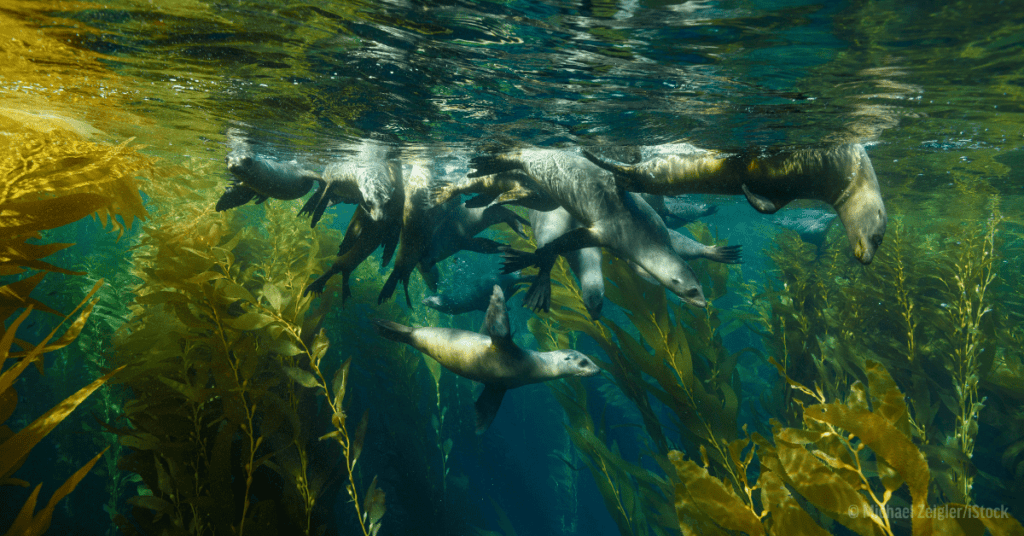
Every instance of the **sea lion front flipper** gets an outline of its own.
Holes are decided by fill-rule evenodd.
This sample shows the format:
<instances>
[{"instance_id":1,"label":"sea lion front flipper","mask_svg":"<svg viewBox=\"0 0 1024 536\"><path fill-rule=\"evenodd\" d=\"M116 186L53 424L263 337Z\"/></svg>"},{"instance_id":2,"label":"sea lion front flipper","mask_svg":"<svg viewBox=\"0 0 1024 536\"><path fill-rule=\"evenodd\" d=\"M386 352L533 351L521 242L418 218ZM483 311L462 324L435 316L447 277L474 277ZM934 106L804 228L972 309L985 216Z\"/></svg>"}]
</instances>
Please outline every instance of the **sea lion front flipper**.
<instances>
[{"instance_id":1,"label":"sea lion front flipper","mask_svg":"<svg viewBox=\"0 0 1024 536\"><path fill-rule=\"evenodd\" d=\"M475 208L486 207L490 205L494 202L496 195L492 194L479 194L467 200L465 204L465 208Z\"/></svg>"},{"instance_id":2,"label":"sea lion front flipper","mask_svg":"<svg viewBox=\"0 0 1024 536\"><path fill-rule=\"evenodd\" d=\"M485 384L484 390L475 402L476 418L476 434L483 434L487 430L494 419L500 406L507 389L494 384Z\"/></svg>"},{"instance_id":3,"label":"sea lion front flipper","mask_svg":"<svg viewBox=\"0 0 1024 536\"><path fill-rule=\"evenodd\" d=\"M734 245L730 246L712 246L708 248L708 253L704 256L708 259L717 262L728 264L739 264L743 263L741 249L742 245Z\"/></svg>"},{"instance_id":4,"label":"sea lion front flipper","mask_svg":"<svg viewBox=\"0 0 1024 536\"><path fill-rule=\"evenodd\" d=\"M789 203L793 199L771 199L754 193L748 188L746 184L741 184L742 190L748 201L757 211L766 214L773 214Z\"/></svg>"},{"instance_id":5,"label":"sea lion front flipper","mask_svg":"<svg viewBox=\"0 0 1024 536\"><path fill-rule=\"evenodd\" d=\"M218 212L241 206L247 203L258 195L254 190L240 184L236 184L226 189L216 204L215 209Z\"/></svg>"}]
</instances>

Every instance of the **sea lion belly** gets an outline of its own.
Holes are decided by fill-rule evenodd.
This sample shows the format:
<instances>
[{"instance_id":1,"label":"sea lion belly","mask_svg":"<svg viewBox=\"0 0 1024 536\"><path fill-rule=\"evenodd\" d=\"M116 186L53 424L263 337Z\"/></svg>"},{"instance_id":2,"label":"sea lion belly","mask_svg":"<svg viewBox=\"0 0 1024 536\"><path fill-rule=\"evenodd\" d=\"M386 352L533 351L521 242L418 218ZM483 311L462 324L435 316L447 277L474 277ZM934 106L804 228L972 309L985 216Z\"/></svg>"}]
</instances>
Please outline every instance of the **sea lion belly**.
<instances>
[{"instance_id":1,"label":"sea lion belly","mask_svg":"<svg viewBox=\"0 0 1024 536\"><path fill-rule=\"evenodd\" d=\"M521 379L527 376L526 368L527 361L520 356L512 356L496 347L489 336L477 333L447 328L425 327L413 329L409 344L433 358L450 371L466 378L483 383L495 383L511 386L524 383Z\"/></svg>"}]
</instances>

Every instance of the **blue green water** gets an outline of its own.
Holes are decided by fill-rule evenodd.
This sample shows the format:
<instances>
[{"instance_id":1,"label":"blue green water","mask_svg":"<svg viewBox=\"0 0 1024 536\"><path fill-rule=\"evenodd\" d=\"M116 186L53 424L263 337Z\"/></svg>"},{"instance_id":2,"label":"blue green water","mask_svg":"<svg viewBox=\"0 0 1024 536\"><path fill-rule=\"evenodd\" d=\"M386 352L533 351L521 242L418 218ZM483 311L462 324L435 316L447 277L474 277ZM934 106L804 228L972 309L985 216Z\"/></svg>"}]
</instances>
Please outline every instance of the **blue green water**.
<instances>
[{"instance_id":1,"label":"blue green water","mask_svg":"<svg viewBox=\"0 0 1024 536\"><path fill-rule=\"evenodd\" d=\"M0 134L64 127L91 141L117 144L129 139L166 168L177 164L195 170L208 198L226 184L227 129L242 130L258 154L318 170L363 138L388 139L406 155L440 157L527 145L570 148L688 143L724 152L856 142L866 145L892 218L905 222L909 238L949 257L960 244L960 230L983 224L996 206L1001 216L996 278L988 303L996 326L984 343L1003 372L1022 369L1022 219L1024 210L1024 13L1019 2L836 1L693 1L473 2L378 1L234 2L117 0L103 3L20 1L0 9L0 46L8 60L0 70ZM566 413L545 384L510 391L490 432L473 435L473 386L445 372L438 386L448 413L440 433L428 423L440 411L425 367L403 385L423 388L411 394L392 391L385 367L358 361L388 359L368 320L378 314L376 288L391 269L371 262L353 277L356 297L327 318L332 373L343 358L354 357L353 420L370 410L369 438L358 476L360 494L376 474L388 500L380 534L618 534L626 532L567 430ZM72 355L56 356L46 377L29 370L20 382L18 410L6 424L16 431L100 373L73 358L113 351L116 328L130 317L141 224L120 241L85 219L45 238L78 244L48 260L87 273L78 279L52 274L32 296L67 313L100 276L116 289L105 298L104 321ZM1008 375L979 378L985 402L976 434L974 503L1007 508L1021 518L1024 378ZM720 212L704 220L713 234L744 246L745 263L731 274L728 294L715 303L724 316L722 348L772 353L752 320L737 314L745 306L744 282L765 293L769 281L785 281L768 255L782 231L739 198L714 196ZM105 444L97 419L113 426L129 426L113 409L134 395L129 389L120 402L91 400L33 451L16 478L45 483L40 502ZM590 415L609 432L601 441L640 470L670 480L675 477L657 464L660 448L632 401L609 372L586 383ZM106 509L131 518L130 499L140 484L126 469L117 477L124 485L111 493L112 468L89 475L55 512L52 533L106 534L115 529ZM891 264L854 265L841 231L833 228L828 243L845 268L826 285L866 311L895 296L871 278ZM782 384L773 367L747 353L734 372L741 399L735 425L771 432L761 394ZM923 317L918 342L922 355L943 352L950 279L915 279ZM700 451L672 412L650 394L652 413L664 425L671 446L700 461ZM498 262L492 257L464 253L443 265L443 284L488 272ZM360 533L341 480L336 482L326 534ZM900 326L848 323L849 337L885 338L905 347ZM892 372L904 393L945 381L939 366L930 381L902 363ZM0 488L0 527L7 527L32 488ZM408 319L477 330L483 314L440 320L415 302ZM296 211L297 202L235 208L251 228L265 234L262 211ZM513 328L522 344L535 344L527 311L511 300ZM17 333L19 338L37 343L52 327L52 318L39 316ZM338 205L316 232L344 231L353 207ZM670 534L672 516L632 526L634 534ZM816 300L805 304L814 318L851 318ZM146 195L153 214L173 213L179 200ZM937 430L951 427L950 401L936 397ZM925 453L935 475L951 460L938 447ZM582 335L573 338L581 351L607 359L605 350ZM605 317L628 327L624 310L607 301ZM418 458L408 452L414 435L432 450ZM805 272L789 267L797 281L822 268L825 256ZM441 476L441 446L448 437L454 444ZM807 335L811 341L845 336L840 329ZM925 433L915 444L936 447L943 438ZM950 490L934 490L932 500L953 502ZM330 415L311 411L308 419L327 423ZM330 475L335 458L316 459ZM837 534L855 533L834 523L827 528ZM176 180L178 170L148 180ZM884 357L894 349L877 345L872 351ZM882 250L894 247L891 227ZM797 202L797 208L822 208L812 202ZM266 490L287 487L272 480Z\"/></svg>"}]
</instances>

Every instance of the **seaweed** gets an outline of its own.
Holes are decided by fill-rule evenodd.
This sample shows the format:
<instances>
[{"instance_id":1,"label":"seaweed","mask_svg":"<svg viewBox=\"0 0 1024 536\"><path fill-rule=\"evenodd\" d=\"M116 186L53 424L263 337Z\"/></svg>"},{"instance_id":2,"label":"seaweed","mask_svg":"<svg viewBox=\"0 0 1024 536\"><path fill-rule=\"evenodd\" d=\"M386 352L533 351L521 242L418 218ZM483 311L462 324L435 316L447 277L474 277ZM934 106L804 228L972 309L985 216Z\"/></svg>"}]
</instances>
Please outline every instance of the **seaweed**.
<instances>
[{"instance_id":1,"label":"seaweed","mask_svg":"<svg viewBox=\"0 0 1024 536\"><path fill-rule=\"evenodd\" d=\"M301 296L301 289L337 245L328 234L315 234L295 223L295 214L278 203L267 203L260 226L247 225L240 215L212 212L214 190L197 178L205 169L168 168L181 174L172 181L153 181L147 185L149 197L174 201L173 209L154 210L151 224L145 226L135 252L134 272L141 282L135 290L129 321L120 329L110 360L131 366L117 381L130 388L134 396L123 406L130 428L119 430L121 444L131 449L118 465L138 475L144 484L129 502L132 511L115 519L124 533L161 532L169 534L250 533L321 533L333 529L332 499L344 479L362 534L376 534L384 512L384 493L372 481L363 495L356 463L362 451L369 419L366 412L353 430L348 424L345 404L349 366L340 367L329 384L322 366L330 344L320 328L327 304L310 314L311 297Z\"/></svg>"},{"instance_id":2,"label":"seaweed","mask_svg":"<svg viewBox=\"0 0 1024 536\"><path fill-rule=\"evenodd\" d=\"M60 129L42 133L15 134L6 152L0 155L0 227L0 275L12 277L30 270L39 270L35 274L8 282L0 288L0 315L5 323L20 310L24 310L5 329L0 342L0 366L6 366L8 359L18 360L0 375L0 422L8 421L19 402L13 383L33 363L42 374L44 367L44 355L72 345L83 331L99 299L96 295L104 285L103 279L95 281L91 289L70 314L65 315L29 296L48 273L76 274L69 269L40 260L74 244L60 243L38 243L43 232L74 222L91 214L121 233L137 218L145 218L134 175L150 170L150 161L125 142L116 146L83 141L75 134ZM87 398L124 368L120 367L105 372L17 432L5 425L0 428L0 485L30 485L13 476L25 461L31 450ZM71 492L107 451L105 447L76 471L54 493L42 511L34 511L42 485L36 486L13 522L10 533L43 534L49 528L54 510L58 503ZM18 329L34 310L61 316L61 322L37 344L30 343L16 338Z\"/></svg>"}]
</instances>

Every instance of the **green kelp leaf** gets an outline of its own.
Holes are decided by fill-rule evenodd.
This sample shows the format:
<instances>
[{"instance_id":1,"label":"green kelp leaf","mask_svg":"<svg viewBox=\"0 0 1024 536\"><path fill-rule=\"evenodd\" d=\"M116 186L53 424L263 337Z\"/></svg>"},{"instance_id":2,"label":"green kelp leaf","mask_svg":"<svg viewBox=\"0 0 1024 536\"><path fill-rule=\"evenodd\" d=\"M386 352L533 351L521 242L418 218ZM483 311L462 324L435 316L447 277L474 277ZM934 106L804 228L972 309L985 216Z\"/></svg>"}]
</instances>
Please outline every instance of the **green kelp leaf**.
<instances>
[{"instance_id":1,"label":"green kelp leaf","mask_svg":"<svg viewBox=\"0 0 1024 536\"><path fill-rule=\"evenodd\" d=\"M304 387L311 388L317 387L318 383L316 377L311 372L295 367L283 367L284 372L292 379Z\"/></svg>"},{"instance_id":2,"label":"green kelp leaf","mask_svg":"<svg viewBox=\"0 0 1024 536\"><path fill-rule=\"evenodd\" d=\"M386 510L385 503L385 495L383 490L377 487L377 476L374 476L365 498L364 503L364 520L373 528L372 532L376 533L376 529Z\"/></svg>"},{"instance_id":3,"label":"green kelp leaf","mask_svg":"<svg viewBox=\"0 0 1024 536\"><path fill-rule=\"evenodd\" d=\"M238 300L240 299L250 303L258 303L258 301L253 294L242 286L227 279L218 279L216 282L217 286L222 296L231 300Z\"/></svg>"},{"instance_id":4,"label":"green kelp leaf","mask_svg":"<svg viewBox=\"0 0 1024 536\"><path fill-rule=\"evenodd\" d=\"M13 389L8 389L0 392L0 424L4 423L14 412L16 408L18 400L17 392ZM7 438L0 437L0 444Z\"/></svg>"},{"instance_id":5,"label":"green kelp leaf","mask_svg":"<svg viewBox=\"0 0 1024 536\"><path fill-rule=\"evenodd\" d=\"M340 411L346 390L348 375L351 362L351 358L348 358L342 365L335 374L332 383L332 391L334 394L334 408Z\"/></svg>"},{"instance_id":6,"label":"green kelp leaf","mask_svg":"<svg viewBox=\"0 0 1024 536\"><path fill-rule=\"evenodd\" d=\"M282 295L280 289L275 285L269 282L268 282L263 285L262 292L264 298L266 299L273 310L280 312L282 303Z\"/></svg>"},{"instance_id":7,"label":"green kelp leaf","mask_svg":"<svg viewBox=\"0 0 1024 536\"><path fill-rule=\"evenodd\" d=\"M680 451L670 451L668 456L675 467L677 474L690 498L699 508L724 529L742 531L750 535L765 535L764 528L759 519L735 493L731 487L709 474L705 468L699 466L691 460L686 460Z\"/></svg>"},{"instance_id":8,"label":"green kelp leaf","mask_svg":"<svg viewBox=\"0 0 1024 536\"><path fill-rule=\"evenodd\" d=\"M775 434L776 452L785 472L786 482L810 502L834 519L862 536L881 536L884 532L870 516L875 515L866 499L842 477L804 447L805 439L789 432L802 432L794 429L783 429ZM858 515L849 515L853 511Z\"/></svg>"},{"instance_id":9,"label":"green kelp leaf","mask_svg":"<svg viewBox=\"0 0 1024 536\"><path fill-rule=\"evenodd\" d=\"M758 481L761 492L761 500L763 506L771 516L772 523L771 534L775 536L828 536L829 532L816 523L791 495L780 477L772 471L762 471Z\"/></svg>"},{"instance_id":10,"label":"green kelp leaf","mask_svg":"<svg viewBox=\"0 0 1024 536\"><path fill-rule=\"evenodd\" d=\"M368 419L369 411L365 410L363 415L357 427L351 443L351 458L350 463L353 468L361 453L368 425Z\"/></svg>"},{"instance_id":11,"label":"green kelp leaf","mask_svg":"<svg viewBox=\"0 0 1024 536\"><path fill-rule=\"evenodd\" d=\"M26 201L6 202L0 219L0 226L8 236L16 234L25 234L58 227L80 220L112 202L113 198L93 193L73 193L57 197Z\"/></svg>"},{"instance_id":12,"label":"green kelp leaf","mask_svg":"<svg viewBox=\"0 0 1024 536\"><path fill-rule=\"evenodd\" d=\"M228 326L235 329L243 331L250 331L262 328L274 321L273 317L256 312L247 312L235 318L228 318L224 319L224 323Z\"/></svg>"}]
</instances>

